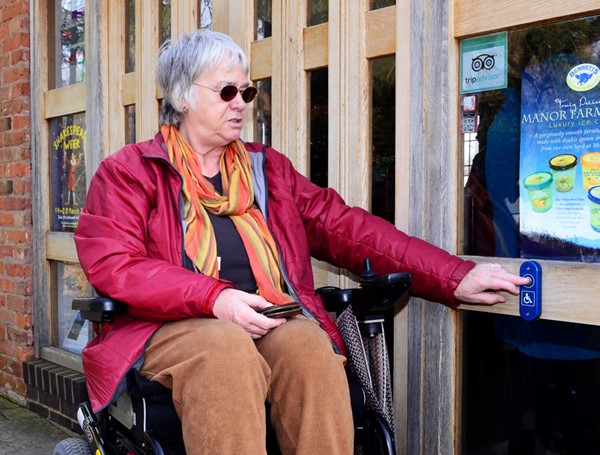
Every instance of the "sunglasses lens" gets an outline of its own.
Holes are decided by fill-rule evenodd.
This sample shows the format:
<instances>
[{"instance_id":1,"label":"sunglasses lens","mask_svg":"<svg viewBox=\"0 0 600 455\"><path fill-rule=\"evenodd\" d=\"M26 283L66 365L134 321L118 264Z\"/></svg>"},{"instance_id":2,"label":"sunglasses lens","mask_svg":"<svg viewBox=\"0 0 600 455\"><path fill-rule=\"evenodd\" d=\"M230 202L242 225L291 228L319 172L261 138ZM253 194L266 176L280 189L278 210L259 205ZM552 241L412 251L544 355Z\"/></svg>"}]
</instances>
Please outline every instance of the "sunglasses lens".
<instances>
[{"instance_id":1,"label":"sunglasses lens","mask_svg":"<svg viewBox=\"0 0 600 455\"><path fill-rule=\"evenodd\" d=\"M248 87L242 91L242 99L243 99L245 103L250 103L256 96L258 92L258 90L254 87L250 86Z\"/></svg>"},{"instance_id":2,"label":"sunglasses lens","mask_svg":"<svg viewBox=\"0 0 600 455\"><path fill-rule=\"evenodd\" d=\"M229 85L222 88L220 94L221 99L226 102L229 102L234 99L239 91L237 87L232 85ZM257 96L258 90L254 87L250 86L241 91L242 98L245 103L249 103Z\"/></svg>"},{"instance_id":3,"label":"sunglasses lens","mask_svg":"<svg viewBox=\"0 0 600 455\"><path fill-rule=\"evenodd\" d=\"M232 85L229 85L224 87L221 90L220 95L223 101L228 102L234 99L238 92L238 88Z\"/></svg>"}]
</instances>

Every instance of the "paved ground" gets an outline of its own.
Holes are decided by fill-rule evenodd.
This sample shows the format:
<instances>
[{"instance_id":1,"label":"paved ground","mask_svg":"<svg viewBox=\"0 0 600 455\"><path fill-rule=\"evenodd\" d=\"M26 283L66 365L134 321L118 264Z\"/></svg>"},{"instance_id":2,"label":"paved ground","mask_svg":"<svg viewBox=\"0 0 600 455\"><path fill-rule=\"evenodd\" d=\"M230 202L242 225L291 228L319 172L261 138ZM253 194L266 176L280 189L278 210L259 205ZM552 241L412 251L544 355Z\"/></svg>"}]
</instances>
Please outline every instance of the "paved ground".
<instances>
[{"instance_id":1,"label":"paved ground","mask_svg":"<svg viewBox=\"0 0 600 455\"><path fill-rule=\"evenodd\" d=\"M73 436L69 431L0 396L0 455L52 455L53 449L57 442L65 438Z\"/></svg>"}]
</instances>

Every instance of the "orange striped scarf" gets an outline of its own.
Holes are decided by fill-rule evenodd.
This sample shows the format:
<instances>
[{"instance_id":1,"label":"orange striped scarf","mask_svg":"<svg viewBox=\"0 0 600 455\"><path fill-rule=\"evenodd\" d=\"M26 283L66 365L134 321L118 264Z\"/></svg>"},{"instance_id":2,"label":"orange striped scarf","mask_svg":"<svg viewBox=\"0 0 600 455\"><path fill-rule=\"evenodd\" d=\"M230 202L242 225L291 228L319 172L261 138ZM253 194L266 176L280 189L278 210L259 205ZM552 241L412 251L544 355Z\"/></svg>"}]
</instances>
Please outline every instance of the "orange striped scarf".
<instances>
[{"instance_id":1,"label":"orange striped scarf","mask_svg":"<svg viewBox=\"0 0 600 455\"><path fill-rule=\"evenodd\" d=\"M185 241L185 251L200 271L215 278L219 277L216 239L207 211L219 216L230 216L242 240L249 258L250 265L258 287L258 293L271 303L278 304L292 300L290 296L283 292L283 282L276 244L269 231L265 220L260 211L254 204L254 193L249 156L242 142L238 140L228 145L220 161L220 167L223 186L223 195L218 194L211 183L204 178L201 167L196 154L181 135L175 126L163 125L161 131L170 159L183 178L184 215L186 224Z\"/></svg>"}]
</instances>

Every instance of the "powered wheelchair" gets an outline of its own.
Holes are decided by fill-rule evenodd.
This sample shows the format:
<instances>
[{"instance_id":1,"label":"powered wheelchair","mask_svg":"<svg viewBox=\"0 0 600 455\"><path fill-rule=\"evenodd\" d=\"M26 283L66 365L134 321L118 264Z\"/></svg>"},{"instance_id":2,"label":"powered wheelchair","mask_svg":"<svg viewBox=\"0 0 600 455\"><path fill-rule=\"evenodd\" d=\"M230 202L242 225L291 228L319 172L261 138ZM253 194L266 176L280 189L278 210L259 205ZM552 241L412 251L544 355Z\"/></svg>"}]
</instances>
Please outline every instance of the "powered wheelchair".
<instances>
[{"instance_id":1,"label":"powered wheelchair","mask_svg":"<svg viewBox=\"0 0 600 455\"><path fill-rule=\"evenodd\" d=\"M384 327L385 317L407 295L411 285L411 276L407 272L378 276L371 270L370 260L365 259L365 271L361 274L360 287L348 289L325 287L317 289L328 311L337 314L337 322L349 352L348 376L355 429L355 454L394 455L396 451L389 357L387 352ZM181 425L172 402L171 391L158 383L149 381L132 368L127 375L127 393L95 415L87 402L79 405L77 417L85 439L69 438L59 442L55 447L54 455L185 455ZM112 321L117 316L126 312L126 304L102 297L73 300L73 309L78 310L83 318L99 324ZM280 454L274 432L267 424L267 453Z\"/></svg>"}]
</instances>

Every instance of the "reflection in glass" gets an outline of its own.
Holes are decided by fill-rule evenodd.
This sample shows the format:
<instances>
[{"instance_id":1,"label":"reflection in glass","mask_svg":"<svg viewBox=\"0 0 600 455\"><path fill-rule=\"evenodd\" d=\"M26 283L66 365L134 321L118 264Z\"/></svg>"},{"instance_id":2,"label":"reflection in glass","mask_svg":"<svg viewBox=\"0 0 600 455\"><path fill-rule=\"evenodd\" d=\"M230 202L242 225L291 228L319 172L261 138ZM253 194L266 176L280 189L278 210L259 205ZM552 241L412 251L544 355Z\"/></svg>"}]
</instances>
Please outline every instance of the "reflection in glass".
<instances>
[{"instance_id":1,"label":"reflection in glass","mask_svg":"<svg viewBox=\"0 0 600 455\"><path fill-rule=\"evenodd\" d=\"M256 4L255 8L256 14L256 39L258 40L266 38L272 36L272 0L256 0Z\"/></svg>"},{"instance_id":2,"label":"reflection in glass","mask_svg":"<svg viewBox=\"0 0 600 455\"><path fill-rule=\"evenodd\" d=\"M55 81L55 89L84 81L85 77L85 28L84 24L85 6L85 0L63 0L55 2L55 23L51 25L55 37L54 46L55 62L54 75L50 79Z\"/></svg>"},{"instance_id":3,"label":"reflection in glass","mask_svg":"<svg viewBox=\"0 0 600 455\"><path fill-rule=\"evenodd\" d=\"M199 28L204 29L212 29L212 0L199 0L199 12L200 10L199 19Z\"/></svg>"},{"instance_id":4,"label":"reflection in glass","mask_svg":"<svg viewBox=\"0 0 600 455\"><path fill-rule=\"evenodd\" d=\"M600 327L546 320L524 321L520 317L469 312L463 312L464 341L462 375L463 455L495 454L600 454L600 372Z\"/></svg>"},{"instance_id":5,"label":"reflection in glass","mask_svg":"<svg viewBox=\"0 0 600 455\"><path fill-rule=\"evenodd\" d=\"M322 187L328 187L328 70L326 68L308 72L310 91L310 180L314 183Z\"/></svg>"},{"instance_id":6,"label":"reflection in glass","mask_svg":"<svg viewBox=\"0 0 600 455\"><path fill-rule=\"evenodd\" d=\"M370 0L370 10L374 10L390 6L396 5L396 0Z\"/></svg>"},{"instance_id":7,"label":"reflection in glass","mask_svg":"<svg viewBox=\"0 0 600 455\"><path fill-rule=\"evenodd\" d=\"M135 36L135 0L128 0L126 9L125 10L125 25L126 29L125 34L125 41L126 48L125 59L126 57L125 68L126 73L133 72L135 71L135 49L136 45Z\"/></svg>"},{"instance_id":8,"label":"reflection in glass","mask_svg":"<svg viewBox=\"0 0 600 455\"><path fill-rule=\"evenodd\" d=\"M258 89L258 95L254 102L256 105L256 132L257 136L256 140L265 144L271 144L271 129L272 125L271 118L271 78L255 82Z\"/></svg>"},{"instance_id":9,"label":"reflection in glass","mask_svg":"<svg viewBox=\"0 0 600 455\"><path fill-rule=\"evenodd\" d=\"M390 56L377 59L371 61L372 89L372 194L371 209L372 213L394 223L395 209L395 81L395 56Z\"/></svg>"},{"instance_id":10,"label":"reflection in glass","mask_svg":"<svg viewBox=\"0 0 600 455\"><path fill-rule=\"evenodd\" d=\"M581 177L581 164L575 174L575 190L568 192L552 191L553 209L545 214L548 221L541 230L528 227L533 223L540 223L541 215L532 215L536 201L530 200L523 183L519 186L521 169L535 166L535 171L552 172L548 160L556 154L572 153L579 159L588 151L594 151L592 143L600 143L600 130L586 129L568 121L571 115L580 116L580 110L571 110L570 105L600 97L600 85L581 93L569 89L565 81L570 70L580 63L597 61L600 51L600 16L508 32L508 85L505 89L479 92L475 94L478 123L475 133L464 134L465 148L478 150L468 162L464 197L464 253L483 256L518 257L537 257L565 260L600 261L600 249L597 234L584 232L587 225L583 220L589 208L577 200L586 200L583 188L578 182ZM565 122L529 122L522 127L522 118L532 118L531 111L540 113L564 116ZM544 145L535 140L534 132L554 136ZM595 114L590 110L592 122L599 121ZM472 134L476 135L477 145L472 142ZM528 140L522 141L524 133Z\"/></svg>"},{"instance_id":11,"label":"reflection in glass","mask_svg":"<svg viewBox=\"0 0 600 455\"><path fill-rule=\"evenodd\" d=\"M130 105L125 107L125 123L126 121L125 130L125 139L127 144L136 143L136 109L135 105Z\"/></svg>"},{"instance_id":12,"label":"reflection in glass","mask_svg":"<svg viewBox=\"0 0 600 455\"><path fill-rule=\"evenodd\" d=\"M328 8L329 4L328 0L310 0L308 4L309 11L308 12L308 16L307 25L312 26L328 22Z\"/></svg>"},{"instance_id":13,"label":"reflection in glass","mask_svg":"<svg viewBox=\"0 0 600 455\"><path fill-rule=\"evenodd\" d=\"M160 37L159 46L163 44L167 39L170 39L171 35L171 0L159 0L159 6L160 28Z\"/></svg>"},{"instance_id":14,"label":"reflection in glass","mask_svg":"<svg viewBox=\"0 0 600 455\"><path fill-rule=\"evenodd\" d=\"M70 232L74 231L77 225L80 211L85 201L86 189L85 158L84 154L86 135L84 114L75 114L52 119L49 123L50 135L50 153L52 205L52 230Z\"/></svg>"},{"instance_id":15,"label":"reflection in glass","mask_svg":"<svg viewBox=\"0 0 600 455\"><path fill-rule=\"evenodd\" d=\"M91 295L91 290L86 278L81 268L76 264L57 262L56 264L58 313L57 315L58 333L58 347L70 352L81 354L83 347L90 341L91 329L89 322L84 320L80 317L79 312L71 309L73 299L79 297L87 297Z\"/></svg>"},{"instance_id":16,"label":"reflection in glass","mask_svg":"<svg viewBox=\"0 0 600 455\"><path fill-rule=\"evenodd\" d=\"M463 336L462 395L462 436L463 454L592 454L600 451L600 327L546 320L527 322L515 316L463 312L462 317ZM547 246L520 233L525 220L525 208L519 204L521 197L528 197L520 187L520 165L532 154L523 131L532 127L524 122L530 105L550 106L559 116L561 111L568 122L552 124L553 143L541 144L553 149L539 150L539 155L570 152L581 156L600 130L568 124L569 117L582 115L593 122L600 118L600 110L580 111L579 107L562 109L568 98L583 100L600 100L600 87L563 96L570 69L580 62L597 62L600 55L600 16L508 31L508 86L504 89L476 93L477 128L474 133L464 133L465 148L464 253L483 256L520 257L525 242L547 258L549 253ZM577 222L579 198L557 188L553 190L554 206L547 220L548 224L560 219L556 210L558 203L568 201L562 217L568 222ZM575 256L566 237L556 239L550 254L564 259ZM543 132L552 125L548 120L538 122L536 132ZM583 183L581 165L573 183L577 187ZM582 141L561 140L561 131L564 139L574 135ZM548 158L544 156L544 165L549 166ZM577 253L584 258L581 247ZM584 259L596 261L597 256Z\"/></svg>"}]
</instances>

